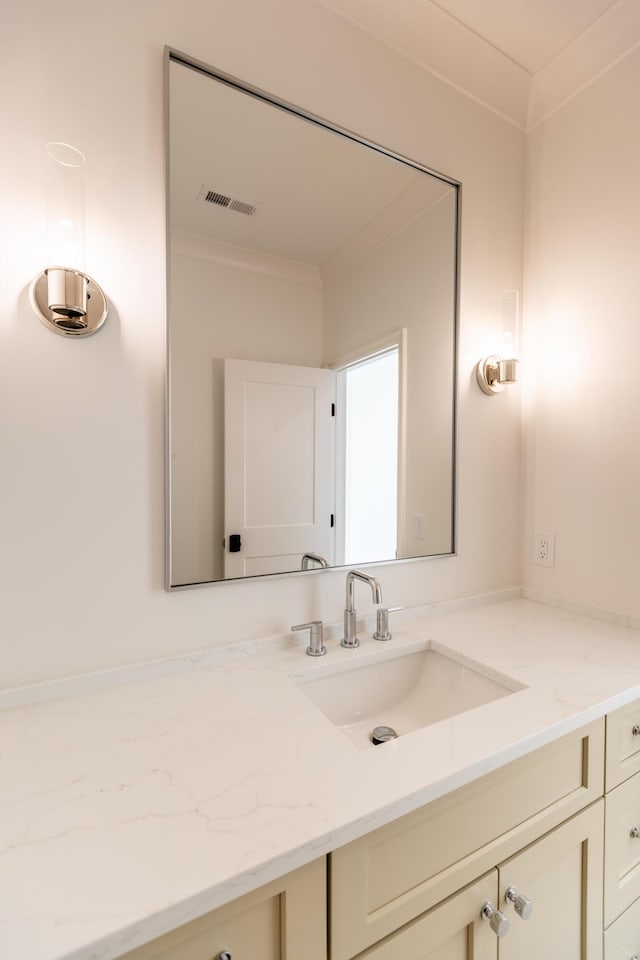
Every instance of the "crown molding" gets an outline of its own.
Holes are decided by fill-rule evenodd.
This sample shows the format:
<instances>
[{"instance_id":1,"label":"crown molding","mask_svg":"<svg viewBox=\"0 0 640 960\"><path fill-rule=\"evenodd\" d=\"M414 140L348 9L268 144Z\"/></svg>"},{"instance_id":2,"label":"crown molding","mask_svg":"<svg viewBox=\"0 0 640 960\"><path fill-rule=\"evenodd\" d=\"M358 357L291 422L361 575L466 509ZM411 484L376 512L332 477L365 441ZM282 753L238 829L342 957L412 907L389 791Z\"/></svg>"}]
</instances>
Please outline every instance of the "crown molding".
<instances>
[{"instance_id":1,"label":"crown molding","mask_svg":"<svg viewBox=\"0 0 640 960\"><path fill-rule=\"evenodd\" d=\"M260 274L273 276L283 280L316 288L322 288L322 278L317 267L283 257L279 257L194 234L174 228L171 233L171 253L209 262L214 262Z\"/></svg>"},{"instance_id":2,"label":"crown molding","mask_svg":"<svg viewBox=\"0 0 640 960\"><path fill-rule=\"evenodd\" d=\"M406 0L392 5L386 0L317 0L320 4L351 25L420 67L424 71L523 130L530 130L559 109L640 45L640 0L618 0L542 69L533 75L430 0Z\"/></svg>"},{"instance_id":3,"label":"crown molding","mask_svg":"<svg viewBox=\"0 0 640 960\"><path fill-rule=\"evenodd\" d=\"M532 129L585 89L640 45L640 3L636 0L619 0L549 63L532 77L527 129Z\"/></svg>"},{"instance_id":4,"label":"crown molding","mask_svg":"<svg viewBox=\"0 0 640 960\"><path fill-rule=\"evenodd\" d=\"M385 0L317 0L320 4L359 30L403 56L437 79L523 130L527 120L531 76L525 69L440 8L424 0L407 0L393 4Z\"/></svg>"}]
</instances>

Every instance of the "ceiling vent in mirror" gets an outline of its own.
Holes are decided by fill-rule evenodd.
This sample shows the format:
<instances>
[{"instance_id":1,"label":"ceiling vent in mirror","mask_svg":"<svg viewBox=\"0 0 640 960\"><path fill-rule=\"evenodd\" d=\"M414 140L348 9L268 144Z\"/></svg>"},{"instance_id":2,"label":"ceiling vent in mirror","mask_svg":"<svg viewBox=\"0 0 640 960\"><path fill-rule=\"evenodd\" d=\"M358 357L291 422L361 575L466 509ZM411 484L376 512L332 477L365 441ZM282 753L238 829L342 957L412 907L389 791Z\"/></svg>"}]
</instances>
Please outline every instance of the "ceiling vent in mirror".
<instances>
[{"instance_id":1,"label":"ceiling vent in mirror","mask_svg":"<svg viewBox=\"0 0 640 960\"><path fill-rule=\"evenodd\" d=\"M260 205L259 204L236 198L224 192L212 189L203 184L198 195L198 199L213 205L220 207L249 216L253 216Z\"/></svg>"}]
</instances>

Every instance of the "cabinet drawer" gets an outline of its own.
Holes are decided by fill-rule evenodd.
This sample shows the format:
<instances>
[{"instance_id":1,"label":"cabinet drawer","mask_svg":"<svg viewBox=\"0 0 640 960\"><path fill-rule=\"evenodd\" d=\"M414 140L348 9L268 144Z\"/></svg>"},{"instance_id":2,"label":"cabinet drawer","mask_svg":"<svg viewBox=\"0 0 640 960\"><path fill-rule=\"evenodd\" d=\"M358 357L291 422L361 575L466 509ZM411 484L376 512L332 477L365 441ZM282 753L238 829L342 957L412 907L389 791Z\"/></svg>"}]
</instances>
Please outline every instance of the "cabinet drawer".
<instances>
[{"instance_id":1,"label":"cabinet drawer","mask_svg":"<svg viewBox=\"0 0 640 960\"><path fill-rule=\"evenodd\" d=\"M609 791L636 773L640 771L640 700L636 701L608 715L606 721L606 769L605 778L606 790Z\"/></svg>"},{"instance_id":2,"label":"cabinet drawer","mask_svg":"<svg viewBox=\"0 0 640 960\"><path fill-rule=\"evenodd\" d=\"M330 858L331 894L331 938L332 960L346 960L409 921L564 820L603 794L604 723L599 721L435 801L333 853Z\"/></svg>"},{"instance_id":3,"label":"cabinet drawer","mask_svg":"<svg viewBox=\"0 0 640 960\"><path fill-rule=\"evenodd\" d=\"M372 947L359 956L358 960L440 960L451 958L458 960L497 960L497 940L487 921L481 919L482 906L488 901L496 905L497 887L497 870L493 871L406 926L400 931Z\"/></svg>"},{"instance_id":4,"label":"cabinet drawer","mask_svg":"<svg viewBox=\"0 0 640 960\"><path fill-rule=\"evenodd\" d=\"M606 930L604 936L604 960L628 960L635 956L640 957L640 900L636 902Z\"/></svg>"},{"instance_id":5,"label":"cabinet drawer","mask_svg":"<svg viewBox=\"0 0 640 960\"><path fill-rule=\"evenodd\" d=\"M626 781L606 796L605 839L605 864L604 883L605 925L609 924L640 895L640 837L633 837L633 830L640 832L640 774Z\"/></svg>"},{"instance_id":6,"label":"cabinet drawer","mask_svg":"<svg viewBox=\"0 0 640 960\"><path fill-rule=\"evenodd\" d=\"M222 951L229 951L234 960L249 957L256 960L326 960L326 899L325 860L322 859L265 886L124 955L120 960L214 960Z\"/></svg>"}]
</instances>

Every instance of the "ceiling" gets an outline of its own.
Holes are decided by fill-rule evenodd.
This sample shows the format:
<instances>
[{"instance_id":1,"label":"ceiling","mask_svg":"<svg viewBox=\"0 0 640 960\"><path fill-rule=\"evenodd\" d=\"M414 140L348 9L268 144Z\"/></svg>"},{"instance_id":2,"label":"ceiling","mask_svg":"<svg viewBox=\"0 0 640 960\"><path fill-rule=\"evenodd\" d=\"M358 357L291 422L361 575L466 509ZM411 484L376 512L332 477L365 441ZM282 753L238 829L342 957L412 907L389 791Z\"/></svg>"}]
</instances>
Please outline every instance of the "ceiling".
<instances>
[{"instance_id":1,"label":"ceiling","mask_svg":"<svg viewBox=\"0 0 640 960\"><path fill-rule=\"evenodd\" d=\"M539 71L605 13L618 0L423 0L440 8L533 75Z\"/></svg>"},{"instance_id":2,"label":"ceiling","mask_svg":"<svg viewBox=\"0 0 640 960\"><path fill-rule=\"evenodd\" d=\"M640 44L640 0L393 0L316 0L363 33L373 37L444 82L449 83L525 130L533 126Z\"/></svg>"},{"instance_id":3,"label":"ceiling","mask_svg":"<svg viewBox=\"0 0 640 960\"><path fill-rule=\"evenodd\" d=\"M173 60L170 66L170 188L172 233L205 239L243 250L302 263L319 269L325 263L334 271L336 258L353 257L355 248L374 241L380 244L452 191L450 185L394 158L272 106ZM251 215L203 199L207 191L257 207Z\"/></svg>"}]
</instances>

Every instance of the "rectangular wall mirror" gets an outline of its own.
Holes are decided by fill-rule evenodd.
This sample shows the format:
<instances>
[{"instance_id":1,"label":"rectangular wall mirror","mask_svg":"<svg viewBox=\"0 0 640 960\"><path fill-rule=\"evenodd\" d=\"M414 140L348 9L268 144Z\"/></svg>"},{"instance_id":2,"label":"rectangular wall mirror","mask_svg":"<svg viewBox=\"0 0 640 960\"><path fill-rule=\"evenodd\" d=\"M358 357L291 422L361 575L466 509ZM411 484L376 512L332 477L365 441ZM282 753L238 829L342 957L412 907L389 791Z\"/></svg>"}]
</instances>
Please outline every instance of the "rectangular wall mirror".
<instances>
[{"instance_id":1,"label":"rectangular wall mirror","mask_svg":"<svg viewBox=\"0 0 640 960\"><path fill-rule=\"evenodd\" d=\"M167 55L168 95L168 398L168 587L305 570L449 554L454 551L455 457L455 388L460 187L456 182L349 134L170 51Z\"/></svg>"}]
</instances>

